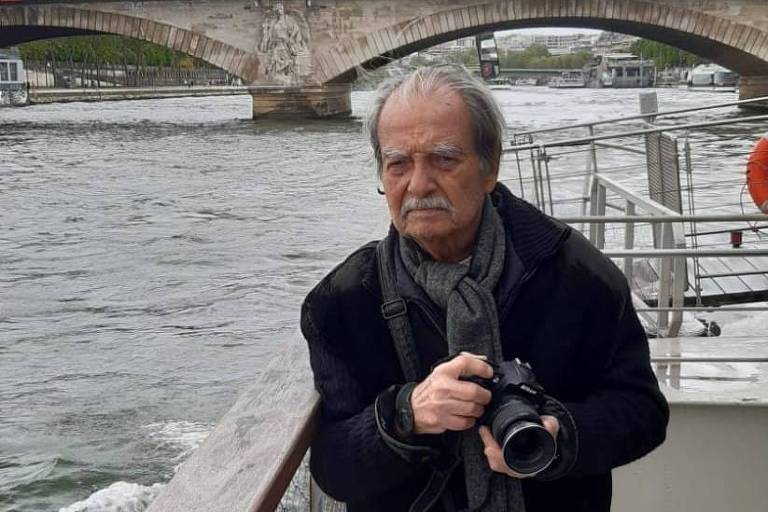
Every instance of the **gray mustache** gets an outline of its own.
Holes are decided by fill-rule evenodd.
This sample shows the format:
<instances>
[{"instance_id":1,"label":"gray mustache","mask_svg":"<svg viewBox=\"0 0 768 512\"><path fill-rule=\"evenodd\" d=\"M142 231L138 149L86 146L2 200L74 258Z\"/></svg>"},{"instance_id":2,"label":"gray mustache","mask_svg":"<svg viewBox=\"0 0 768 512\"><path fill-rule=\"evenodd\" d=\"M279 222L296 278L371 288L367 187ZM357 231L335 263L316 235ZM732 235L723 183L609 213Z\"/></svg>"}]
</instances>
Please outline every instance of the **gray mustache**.
<instances>
[{"instance_id":1,"label":"gray mustache","mask_svg":"<svg viewBox=\"0 0 768 512\"><path fill-rule=\"evenodd\" d=\"M427 209L440 209L449 211L453 211L453 206L446 198L439 196L432 196L424 198L407 197L401 206L400 212L400 216L403 217L412 210Z\"/></svg>"}]
</instances>

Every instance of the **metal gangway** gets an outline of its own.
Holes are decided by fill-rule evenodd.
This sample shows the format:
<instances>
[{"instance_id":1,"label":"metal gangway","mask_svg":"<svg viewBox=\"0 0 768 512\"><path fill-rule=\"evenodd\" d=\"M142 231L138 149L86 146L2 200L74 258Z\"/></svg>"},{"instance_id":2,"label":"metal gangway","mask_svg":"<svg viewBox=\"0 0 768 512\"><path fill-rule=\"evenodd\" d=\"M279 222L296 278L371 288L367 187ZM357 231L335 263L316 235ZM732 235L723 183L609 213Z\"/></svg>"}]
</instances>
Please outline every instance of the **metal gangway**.
<instances>
[{"instance_id":1,"label":"metal gangway","mask_svg":"<svg viewBox=\"0 0 768 512\"><path fill-rule=\"evenodd\" d=\"M719 115L714 119L678 122L681 116L748 104L757 100L738 101L671 111L659 111L655 93L640 94L640 115L513 133L510 147L505 150L502 178L516 193L545 212L577 228L597 247L618 263L629 282L636 300L636 308L650 336L669 337L680 335L685 316L714 309L744 312L768 310L768 306L740 304L768 301L768 215L759 212L744 195L744 171L751 146L759 139L758 127L768 119L768 115ZM713 151L714 144L731 144L722 135L723 131L738 141L731 152L714 162L711 156L698 156L697 150ZM732 176L725 180L715 165L730 168ZM579 159L583 159L583 168L577 168ZM660 123L661 117L674 121ZM707 323L701 323L704 334ZM735 195L738 200L727 202Z\"/></svg>"}]
</instances>

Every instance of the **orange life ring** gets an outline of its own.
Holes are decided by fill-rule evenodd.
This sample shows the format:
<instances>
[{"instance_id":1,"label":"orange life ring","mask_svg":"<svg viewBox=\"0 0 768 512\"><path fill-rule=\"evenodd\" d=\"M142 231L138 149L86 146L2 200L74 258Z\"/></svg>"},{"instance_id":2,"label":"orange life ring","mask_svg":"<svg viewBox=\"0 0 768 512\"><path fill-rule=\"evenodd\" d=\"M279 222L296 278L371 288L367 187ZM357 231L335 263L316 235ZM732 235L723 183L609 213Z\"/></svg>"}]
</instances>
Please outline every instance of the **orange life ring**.
<instances>
[{"instance_id":1,"label":"orange life ring","mask_svg":"<svg viewBox=\"0 0 768 512\"><path fill-rule=\"evenodd\" d=\"M747 184L750 195L757 206L764 213L768 213L768 136L764 136L758 142L751 153L748 161L746 174Z\"/></svg>"}]
</instances>

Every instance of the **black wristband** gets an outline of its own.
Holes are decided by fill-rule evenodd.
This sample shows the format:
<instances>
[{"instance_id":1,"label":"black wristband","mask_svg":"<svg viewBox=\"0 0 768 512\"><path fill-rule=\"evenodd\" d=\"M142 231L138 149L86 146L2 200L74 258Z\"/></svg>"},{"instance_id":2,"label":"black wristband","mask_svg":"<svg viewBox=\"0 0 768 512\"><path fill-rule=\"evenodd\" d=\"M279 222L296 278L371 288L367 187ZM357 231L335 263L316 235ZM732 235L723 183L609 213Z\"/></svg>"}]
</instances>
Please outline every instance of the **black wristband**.
<instances>
[{"instance_id":1,"label":"black wristband","mask_svg":"<svg viewBox=\"0 0 768 512\"><path fill-rule=\"evenodd\" d=\"M401 387L397 394L395 402L395 409L394 430L396 435L402 439L410 439L415 434L414 430L415 426L414 419L414 415L410 399L414 389L417 383L409 382Z\"/></svg>"},{"instance_id":2,"label":"black wristband","mask_svg":"<svg viewBox=\"0 0 768 512\"><path fill-rule=\"evenodd\" d=\"M374 405L374 410L377 427L380 435L385 444L403 459L411 463L424 464L438 459L440 455L439 447L434 444L439 441L439 437L431 440L429 435L421 436L414 435L407 437L402 437L396 433L395 427L397 412L396 404L398 395L403 386L393 385L378 395ZM410 392L406 395L410 398Z\"/></svg>"}]
</instances>

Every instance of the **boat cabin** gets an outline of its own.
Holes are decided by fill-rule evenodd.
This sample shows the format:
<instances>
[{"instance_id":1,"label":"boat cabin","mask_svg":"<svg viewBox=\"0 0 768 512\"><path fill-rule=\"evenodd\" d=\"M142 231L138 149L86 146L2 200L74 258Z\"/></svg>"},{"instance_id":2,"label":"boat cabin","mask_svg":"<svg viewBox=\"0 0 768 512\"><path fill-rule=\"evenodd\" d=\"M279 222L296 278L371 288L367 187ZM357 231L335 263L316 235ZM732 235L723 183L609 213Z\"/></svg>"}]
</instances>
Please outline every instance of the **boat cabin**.
<instances>
[{"instance_id":1,"label":"boat cabin","mask_svg":"<svg viewBox=\"0 0 768 512\"><path fill-rule=\"evenodd\" d=\"M25 72L21 58L7 54L0 53L0 90L6 91L9 90L21 90L25 88L26 79Z\"/></svg>"},{"instance_id":2,"label":"boat cabin","mask_svg":"<svg viewBox=\"0 0 768 512\"><path fill-rule=\"evenodd\" d=\"M653 60L644 59L629 53L620 53L598 56L590 63L585 66L585 73L589 87L596 88L608 87L617 88L652 87L655 83L655 64Z\"/></svg>"}]
</instances>

